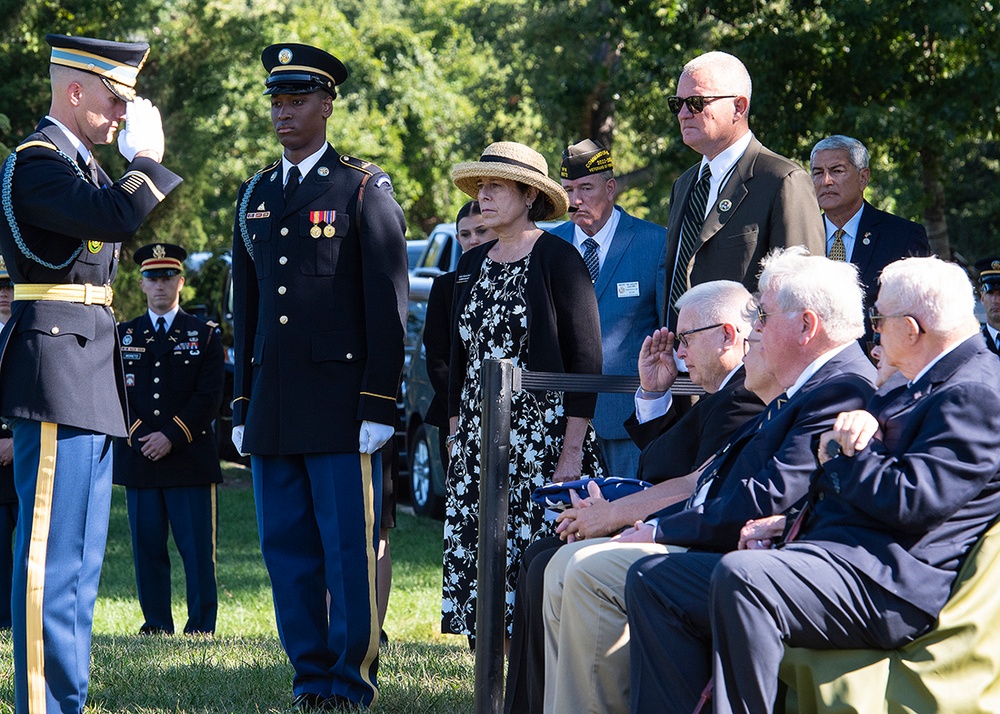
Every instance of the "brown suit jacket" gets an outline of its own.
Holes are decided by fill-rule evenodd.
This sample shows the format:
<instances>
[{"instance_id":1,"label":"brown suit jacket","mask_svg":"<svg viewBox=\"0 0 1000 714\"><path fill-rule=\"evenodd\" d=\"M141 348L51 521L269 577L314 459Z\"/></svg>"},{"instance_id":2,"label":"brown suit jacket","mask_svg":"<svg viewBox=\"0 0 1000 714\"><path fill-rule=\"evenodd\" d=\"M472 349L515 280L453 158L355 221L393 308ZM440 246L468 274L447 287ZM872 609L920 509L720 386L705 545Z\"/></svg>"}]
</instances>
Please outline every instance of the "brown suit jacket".
<instances>
[{"instance_id":1,"label":"brown suit jacket","mask_svg":"<svg viewBox=\"0 0 1000 714\"><path fill-rule=\"evenodd\" d=\"M775 247L802 245L815 255L825 255L825 230L811 180L806 171L796 163L765 148L755 137L750 143L708 214L700 236L702 242L686 269L689 287L709 281L725 279L741 282L752 292L756 290L760 259ZM669 304L670 288L673 277L684 211L691 191L698 177L700 161L679 177L672 188L667 228L667 280L666 299ZM668 303L668 320L672 326L676 320L676 314Z\"/></svg>"}]
</instances>

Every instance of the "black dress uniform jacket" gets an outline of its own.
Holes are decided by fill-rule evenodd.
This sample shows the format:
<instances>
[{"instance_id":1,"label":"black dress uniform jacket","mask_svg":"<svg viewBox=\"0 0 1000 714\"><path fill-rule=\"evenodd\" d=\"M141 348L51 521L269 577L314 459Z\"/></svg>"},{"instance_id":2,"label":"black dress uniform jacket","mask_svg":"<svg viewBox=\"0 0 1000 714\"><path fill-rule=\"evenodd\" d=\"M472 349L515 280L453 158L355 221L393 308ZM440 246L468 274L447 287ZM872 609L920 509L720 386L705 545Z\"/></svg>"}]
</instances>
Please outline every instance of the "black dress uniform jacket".
<instances>
[{"instance_id":1,"label":"black dress uniform jacket","mask_svg":"<svg viewBox=\"0 0 1000 714\"><path fill-rule=\"evenodd\" d=\"M360 424L364 420L393 425L395 417L397 386L402 366L408 291L404 219L387 175L375 165L339 154L330 145L285 206L281 161L259 172L241 187L238 197L233 249L235 344L234 425L245 424L243 451L263 455L357 452Z\"/></svg>"},{"instance_id":2,"label":"black dress uniform jacket","mask_svg":"<svg viewBox=\"0 0 1000 714\"><path fill-rule=\"evenodd\" d=\"M17 498L14 484L13 465L12 463L0 467L0 504L10 504L17 503ZM11 430L5 421L0 420L0 439L9 439L13 437ZM8 544L0 543L0 547L10 546Z\"/></svg>"},{"instance_id":3,"label":"black dress uniform jacket","mask_svg":"<svg viewBox=\"0 0 1000 714\"><path fill-rule=\"evenodd\" d=\"M150 158L135 158L123 176L114 182L99 169L100 187L93 184L77 163L77 152L62 130L45 119L17 149L12 176L8 178L5 164L3 180L4 194L10 193L11 204L0 218L0 246L13 283L111 285L116 275L121 242L128 241L151 211L182 179ZM0 336L0 415L68 425L114 436L126 435L124 388L116 338L115 320L110 307L67 302L14 300L11 318Z\"/></svg>"},{"instance_id":4,"label":"black dress uniform jacket","mask_svg":"<svg viewBox=\"0 0 1000 714\"><path fill-rule=\"evenodd\" d=\"M177 313L164 340L158 340L148 312L131 321L118 326L128 400L129 433L127 438L115 440L114 483L135 488L156 488L205 485L222 481L212 421L218 414L222 398L224 374L223 351L219 328L181 310ZM151 461L142 455L140 437L160 430L171 442L171 452L161 460Z\"/></svg>"}]
</instances>

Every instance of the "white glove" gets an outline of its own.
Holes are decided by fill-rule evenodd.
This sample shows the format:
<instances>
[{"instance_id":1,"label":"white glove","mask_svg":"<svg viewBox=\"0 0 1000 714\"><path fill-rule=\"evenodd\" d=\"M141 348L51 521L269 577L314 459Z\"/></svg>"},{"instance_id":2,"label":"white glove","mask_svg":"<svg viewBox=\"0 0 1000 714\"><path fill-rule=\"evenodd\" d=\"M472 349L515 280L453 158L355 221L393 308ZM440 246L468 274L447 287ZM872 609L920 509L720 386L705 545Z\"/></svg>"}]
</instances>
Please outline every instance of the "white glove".
<instances>
[{"instance_id":1,"label":"white glove","mask_svg":"<svg viewBox=\"0 0 1000 714\"><path fill-rule=\"evenodd\" d=\"M379 450L394 434L395 429L391 426L374 422L363 421L360 429L359 448L360 452L366 454L372 454Z\"/></svg>"},{"instance_id":2,"label":"white glove","mask_svg":"<svg viewBox=\"0 0 1000 714\"><path fill-rule=\"evenodd\" d=\"M238 425L232 427L231 439L237 451L242 457L246 457L248 454L243 452L242 447L245 425Z\"/></svg>"},{"instance_id":3,"label":"white glove","mask_svg":"<svg viewBox=\"0 0 1000 714\"><path fill-rule=\"evenodd\" d=\"M120 153L130 162L134 159L135 155L142 151L152 151L162 159L165 149L161 118L158 109L148 100L137 96L136 99L126 104L126 119L125 128L118 133L118 145Z\"/></svg>"}]
</instances>

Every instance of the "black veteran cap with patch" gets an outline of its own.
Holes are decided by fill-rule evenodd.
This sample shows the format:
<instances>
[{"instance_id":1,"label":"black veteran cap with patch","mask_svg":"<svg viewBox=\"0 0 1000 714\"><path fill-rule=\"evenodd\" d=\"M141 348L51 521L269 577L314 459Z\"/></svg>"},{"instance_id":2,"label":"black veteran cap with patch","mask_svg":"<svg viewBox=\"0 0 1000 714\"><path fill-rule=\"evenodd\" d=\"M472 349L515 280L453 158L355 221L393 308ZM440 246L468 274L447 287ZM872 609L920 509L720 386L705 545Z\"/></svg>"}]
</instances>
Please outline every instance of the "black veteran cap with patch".
<instances>
[{"instance_id":1,"label":"black veteran cap with patch","mask_svg":"<svg viewBox=\"0 0 1000 714\"><path fill-rule=\"evenodd\" d=\"M980 260L975 263L975 267L979 272L980 285L984 286L988 285L994 289L1000 286L1000 257L993 257Z\"/></svg>"},{"instance_id":2,"label":"black veteran cap with patch","mask_svg":"<svg viewBox=\"0 0 1000 714\"><path fill-rule=\"evenodd\" d=\"M139 265L142 276L146 278L158 278L174 276L183 273L183 262L187 256L186 251L179 246L163 243L156 243L143 246L135 251L133 259Z\"/></svg>"},{"instance_id":3,"label":"black veteran cap with patch","mask_svg":"<svg viewBox=\"0 0 1000 714\"><path fill-rule=\"evenodd\" d=\"M342 62L332 55L318 48L306 45L293 43L273 44L262 51L261 59L264 67L269 73L266 83L265 95L280 94L301 94L324 90L336 98L336 86L342 84L348 78L348 71Z\"/></svg>"},{"instance_id":4,"label":"black veteran cap with patch","mask_svg":"<svg viewBox=\"0 0 1000 714\"><path fill-rule=\"evenodd\" d=\"M589 139L585 139L569 147L563 152L560 177L569 180L573 180L590 175L613 170L612 158L611 153L598 142Z\"/></svg>"},{"instance_id":5,"label":"black veteran cap with patch","mask_svg":"<svg viewBox=\"0 0 1000 714\"><path fill-rule=\"evenodd\" d=\"M50 63L75 69L99 76L110 91L125 102L133 101L136 95L135 88L137 77L148 55L150 48L147 43L124 43L84 37L78 37L54 34L48 34L45 39L52 48Z\"/></svg>"}]
</instances>

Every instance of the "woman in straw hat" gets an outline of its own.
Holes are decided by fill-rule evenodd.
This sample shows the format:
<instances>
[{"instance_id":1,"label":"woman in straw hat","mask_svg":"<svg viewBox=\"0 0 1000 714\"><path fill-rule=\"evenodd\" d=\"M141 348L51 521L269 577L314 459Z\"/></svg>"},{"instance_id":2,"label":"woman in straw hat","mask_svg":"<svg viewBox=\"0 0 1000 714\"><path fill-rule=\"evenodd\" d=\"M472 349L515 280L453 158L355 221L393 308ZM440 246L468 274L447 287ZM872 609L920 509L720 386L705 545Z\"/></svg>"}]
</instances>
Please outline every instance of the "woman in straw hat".
<instances>
[{"instance_id":1,"label":"woman in straw hat","mask_svg":"<svg viewBox=\"0 0 1000 714\"><path fill-rule=\"evenodd\" d=\"M536 371L600 374L602 365L599 315L590 275L578 251L569 243L538 228L534 221L561 217L569 207L565 190L549 177L546 160L537 152L516 142L498 142L487 147L479 161L455 165L452 179L463 192L478 199L485 225L499 237L467 252L459 263L456 280L449 399L451 460L446 509L442 632L474 636L480 466L481 393L480 372L484 358L510 358L516 366ZM602 475L593 428L589 424L596 402L596 394L519 391L512 396L510 486L507 563L507 628L511 626L513 593L522 551L530 542L552 531L540 507L530 501L531 490L550 481Z\"/></svg>"}]
</instances>

